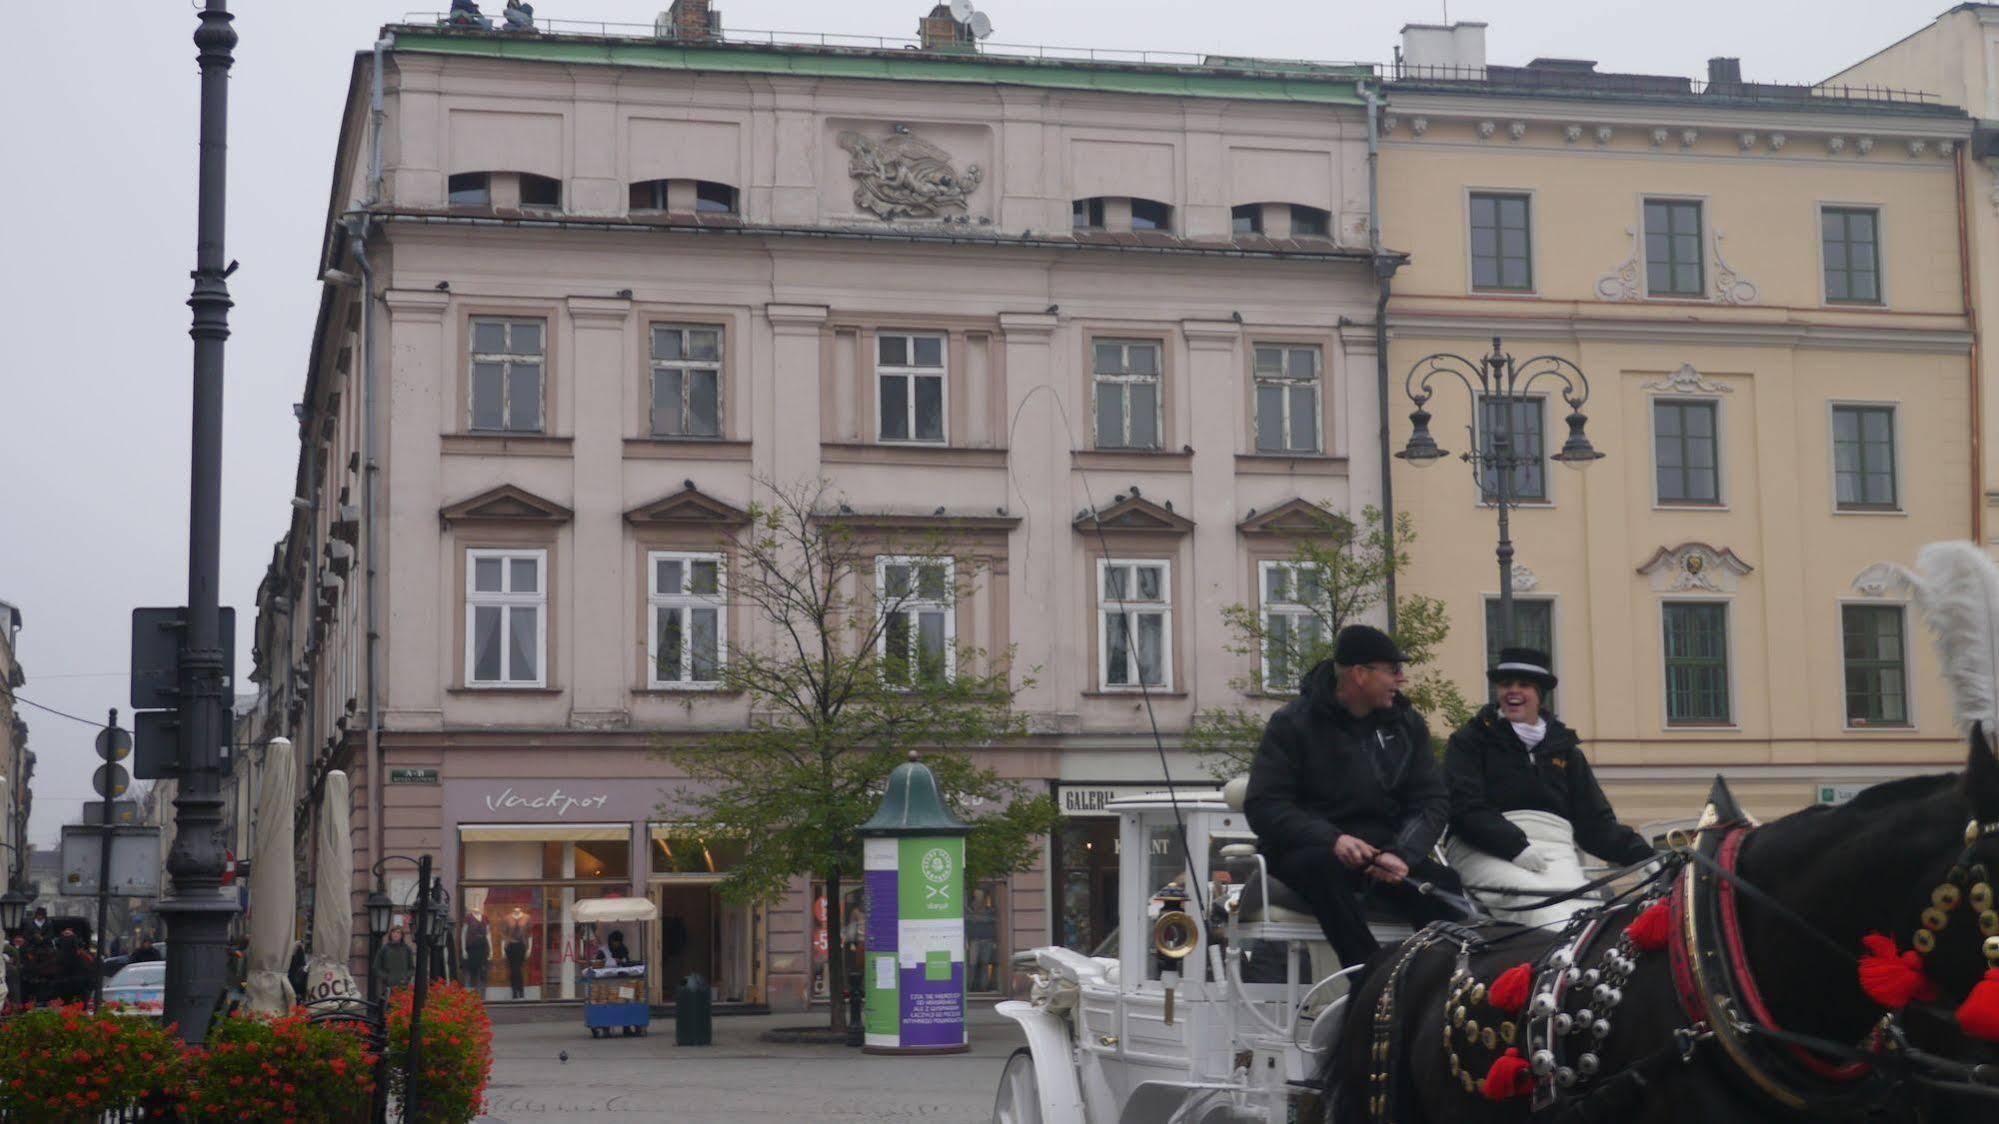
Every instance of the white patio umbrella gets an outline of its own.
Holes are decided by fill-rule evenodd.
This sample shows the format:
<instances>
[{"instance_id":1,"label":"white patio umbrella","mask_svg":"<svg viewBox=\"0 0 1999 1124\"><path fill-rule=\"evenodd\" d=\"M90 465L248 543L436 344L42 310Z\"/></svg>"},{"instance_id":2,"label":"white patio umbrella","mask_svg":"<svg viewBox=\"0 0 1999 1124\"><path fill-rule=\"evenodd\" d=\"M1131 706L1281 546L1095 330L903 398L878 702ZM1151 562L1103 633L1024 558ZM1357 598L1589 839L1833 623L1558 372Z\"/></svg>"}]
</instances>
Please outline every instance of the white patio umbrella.
<instances>
[{"instance_id":1,"label":"white patio umbrella","mask_svg":"<svg viewBox=\"0 0 1999 1124\"><path fill-rule=\"evenodd\" d=\"M360 997L349 967L352 939L352 862L348 779L344 771L329 771L324 779L316 845L316 869L312 945L307 971L310 998Z\"/></svg>"},{"instance_id":2,"label":"white patio umbrella","mask_svg":"<svg viewBox=\"0 0 1999 1124\"><path fill-rule=\"evenodd\" d=\"M292 741L281 737L270 739L258 777L262 781L257 803L249 892L251 919L246 988L250 1009L267 1014L281 1014L296 1000L287 976L297 895L293 837L295 816L290 782L295 764Z\"/></svg>"}]
</instances>

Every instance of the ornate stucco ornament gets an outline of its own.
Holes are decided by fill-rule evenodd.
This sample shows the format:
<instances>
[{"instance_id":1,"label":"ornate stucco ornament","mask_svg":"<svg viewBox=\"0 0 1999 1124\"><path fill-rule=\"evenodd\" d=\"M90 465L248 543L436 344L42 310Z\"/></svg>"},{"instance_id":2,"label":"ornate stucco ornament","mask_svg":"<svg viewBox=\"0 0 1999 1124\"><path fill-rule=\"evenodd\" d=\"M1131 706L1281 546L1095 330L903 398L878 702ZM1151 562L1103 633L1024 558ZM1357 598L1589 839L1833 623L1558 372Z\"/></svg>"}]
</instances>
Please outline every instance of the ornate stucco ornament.
<instances>
[{"instance_id":1,"label":"ornate stucco ornament","mask_svg":"<svg viewBox=\"0 0 1999 1124\"><path fill-rule=\"evenodd\" d=\"M1834 135L1827 138L1826 142L1828 150L1831 154L1839 154L1846 148L1847 142L1844 136Z\"/></svg>"},{"instance_id":2,"label":"ornate stucco ornament","mask_svg":"<svg viewBox=\"0 0 1999 1124\"><path fill-rule=\"evenodd\" d=\"M1613 134L1613 130L1611 126L1605 125L1596 126L1595 133L1595 142L1599 145L1607 145L1611 141Z\"/></svg>"},{"instance_id":3,"label":"ornate stucco ornament","mask_svg":"<svg viewBox=\"0 0 1999 1124\"><path fill-rule=\"evenodd\" d=\"M1612 301L1635 301L1641 298L1640 278L1641 274L1639 238L1635 227L1627 228L1626 233L1632 242L1632 252L1623 262L1597 280L1595 290L1600 299Z\"/></svg>"},{"instance_id":4,"label":"ornate stucco ornament","mask_svg":"<svg viewBox=\"0 0 1999 1124\"><path fill-rule=\"evenodd\" d=\"M1856 143L1856 147L1859 154L1864 156L1870 154L1874 147L1875 143L1873 137L1860 137Z\"/></svg>"},{"instance_id":5,"label":"ornate stucco ornament","mask_svg":"<svg viewBox=\"0 0 1999 1124\"><path fill-rule=\"evenodd\" d=\"M1891 592L1904 592L1907 588L1902 568L1892 563L1883 562L1870 565L1861 570L1852 581L1851 587L1863 596L1873 598L1887 597Z\"/></svg>"},{"instance_id":6,"label":"ornate stucco ornament","mask_svg":"<svg viewBox=\"0 0 1999 1124\"><path fill-rule=\"evenodd\" d=\"M1741 578L1755 569L1727 548L1716 548L1700 542L1686 542L1673 548L1660 547L1644 565L1638 567L1638 573L1650 578L1655 592L1668 593L1695 591L1727 594L1736 592Z\"/></svg>"},{"instance_id":7,"label":"ornate stucco ornament","mask_svg":"<svg viewBox=\"0 0 1999 1124\"><path fill-rule=\"evenodd\" d=\"M1526 123L1522 121L1514 121L1508 124L1508 134L1511 140L1516 141L1523 139L1527 129Z\"/></svg>"},{"instance_id":8,"label":"ornate stucco ornament","mask_svg":"<svg viewBox=\"0 0 1999 1124\"><path fill-rule=\"evenodd\" d=\"M1912 139L1907 142L1907 149L1911 158L1919 158L1924 154L1927 148L1927 142L1921 139Z\"/></svg>"},{"instance_id":9,"label":"ornate stucco ornament","mask_svg":"<svg viewBox=\"0 0 1999 1124\"><path fill-rule=\"evenodd\" d=\"M854 205L883 219L942 217L947 211L967 208L969 195L982 183L983 171L977 164L968 165L962 174L955 170L949 152L912 134L905 125L895 125L891 135L877 142L852 131L841 131L836 141L850 155L849 174L856 182Z\"/></svg>"},{"instance_id":10,"label":"ornate stucco ornament","mask_svg":"<svg viewBox=\"0 0 1999 1124\"><path fill-rule=\"evenodd\" d=\"M1732 393L1731 387L1712 381L1697 371L1691 363L1684 363L1680 368L1664 378L1641 383L1641 389L1667 394L1707 395Z\"/></svg>"},{"instance_id":11,"label":"ornate stucco ornament","mask_svg":"<svg viewBox=\"0 0 1999 1124\"><path fill-rule=\"evenodd\" d=\"M1781 132L1771 133L1768 139L1768 143L1772 153L1781 151L1787 144L1787 135Z\"/></svg>"},{"instance_id":12,"label":"ornate stucco ornament","mask_svg":"<svg viewBox=\"0 0 1999 1124\"><path fill-rule=\"evenodd\" d=\"M1655 128L1651 130L1651 142L1653 147L1659 147L1664 145L1668 138L1669 134L1669 130L1665 128Z\"/></svg>"},{"instance_id":13,"label":"ornate stucco ornament","mask_svg":"<svg viewBox=\"0 0 1999 1124\"><path fill-rule=\"evenodd\" d=\"M1477 123L1477 133L1483 139L1488 139L1492 137L1496 129L1495 122L1488 120Z\"/></svg>"},{"instance_id":14,"label":"ornate stucco ornament","mask_svg":"<svg viewBox=\"0 0 1999 1124\"><path fill-rule=\"evenodd\" d=\"M1513 592L1518 593L1530 592L1538 588L1539 579L1529 568L1515 561L1511 568L1511 584Z\"/></svg>"},{"instance_id":15,"label":"ornate stucco ornament","mask_svg":"<svg viewBox=\"0 0 1999 1124\"><path fill-rule=\"evenodd\" d=\"M1579 142L1583 133L1583 126L1576 124L1571 124L1564 127L1564 138L1567 143L1572 144Z\"/></svg>"},{"instance_id":16,"label":"ornate stucco ornament","mask_svg":"<svg viewBox=\"0 0 1999 1124\"><path fill-rule=\"evenodd\" d=\"M1715 267L1713 300L1717 303L1741 305L1755 303L1759 296L1759 289L1754 283L1743 277L1728 264L1722 254L1721 244L1724 236L1717 229L1712 236Z\"/></svg>"},{"instance_id":17,"label":"ornate stucco ornament","mask_svg":"<svg viewBox=\"0 0 1999 1124\"><path fill-rule=\"evenodd\" d=\"M1679 136L1681 147L1686 148L1692 148L1698 140L1698 130L1689 128L1682 130Z\"/></svg>"}]
</instances>

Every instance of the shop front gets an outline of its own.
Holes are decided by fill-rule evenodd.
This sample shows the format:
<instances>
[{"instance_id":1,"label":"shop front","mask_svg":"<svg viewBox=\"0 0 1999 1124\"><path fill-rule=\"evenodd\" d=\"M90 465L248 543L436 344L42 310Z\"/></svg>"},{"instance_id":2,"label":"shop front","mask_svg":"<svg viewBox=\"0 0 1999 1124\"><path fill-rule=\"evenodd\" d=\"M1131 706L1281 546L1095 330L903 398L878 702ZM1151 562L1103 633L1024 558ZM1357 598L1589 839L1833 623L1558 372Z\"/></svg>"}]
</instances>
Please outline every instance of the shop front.
<instances>
[{"instance_id":1,"label":"shop front","mask_svg":"<svg viewBox=\"0 0 1999 1124\"><path fill-rule=\"evenodd\" d=\"M725 901L718 886L742 856L741 844L702 838L658 820L658 809L669 797L658 778L592 779L584 786L536 780L445 782L447 845L444 867L451 882L461 979L492 1003L580 1000L580 975L612 933L576 923L576 903L606 896L645 896L660 906L660 922L649 927L643 948L654 1002L668 1002L684 977L697 973L710 983L717 1004L763 1002L765 947L762 910ZM637 932L623 937L639 952Z\"/></svg>"},{"instance_id":2,"label":"shop front","mask_svg":"<svg viewBox=\"0 0 1999 1124\"><path fill-rule=\"evenodd\" d=\"M1055 944L1088 954L1108 940L1118 925L1119 820L1108 804L1116 798L1165 791L1169 786L1162 783L1057 783L1053 793L1064 819L1051 838L1050 865L1055 874L1052 885ZM1211 790L1208 784L1179 786L1184 790Z\"/></svg>"}]
</instances>

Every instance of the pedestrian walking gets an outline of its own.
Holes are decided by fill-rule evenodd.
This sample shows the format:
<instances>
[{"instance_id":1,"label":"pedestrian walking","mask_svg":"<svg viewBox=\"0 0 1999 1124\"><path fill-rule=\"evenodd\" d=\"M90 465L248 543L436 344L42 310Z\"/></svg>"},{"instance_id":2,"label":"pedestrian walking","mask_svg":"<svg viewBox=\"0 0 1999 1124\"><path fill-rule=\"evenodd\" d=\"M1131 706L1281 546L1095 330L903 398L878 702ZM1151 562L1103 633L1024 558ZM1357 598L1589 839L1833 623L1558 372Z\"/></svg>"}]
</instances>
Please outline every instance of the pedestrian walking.
<instances>
[{"instance_id":1,"label":"pedestrian walking","mask_svg":"<svg viewBox=\"0 0 1999 1124\"><path fill-rule=\"evenodd\" d=\"M391 928L385 941L375 955L372 968L384 994L394 989L409 985L414 975L414 951L405 939L405 931L400 925Z\"/></svg>"}]
</instances>

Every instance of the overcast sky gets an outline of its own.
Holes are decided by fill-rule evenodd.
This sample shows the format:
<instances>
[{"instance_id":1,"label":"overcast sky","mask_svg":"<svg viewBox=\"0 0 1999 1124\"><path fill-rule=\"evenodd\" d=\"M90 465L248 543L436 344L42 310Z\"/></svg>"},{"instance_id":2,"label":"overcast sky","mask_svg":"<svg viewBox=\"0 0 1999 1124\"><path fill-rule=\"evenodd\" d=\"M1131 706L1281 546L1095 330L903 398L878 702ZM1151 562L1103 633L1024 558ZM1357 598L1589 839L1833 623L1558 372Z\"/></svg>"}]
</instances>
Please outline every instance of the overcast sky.
<instances>
[{"instance_id":1,"label":"overcast sky","mask_svg":"<svg viewBox=\"0 0 1999 1124\"><path fill-rule=\"evenodd\" d=\"M29 680L20 697L95 719L125 703L130 609L184 601L190 363L188 271L192 267L198 85L190 37L197 19L187 0L99 0L38 5L8 25L16 46L0 74L12 171L0 177L0 341L0 596L24 611L19 653ZM228 253L243 264L234 276L226 403L223 602L239 606L239 670L248 673L254 591L285 520L297 449L291 406L300 393L319 285L313 276L342 98L354 54L410 9L383 0L239 0L232 95ZM1517 64L1541 55L1597 59L1603 68L1702 77L1710 55L1740 55L1748 79L1812 82L1920 27L1946 6L1861 0L1301 0L986 0L997 42L1373 61L1388 60L1405 21L1486 20L1490 61ZM930 0L722 0L724 27L908 36ZM91 728L22 706L39 757L32 836L47 843L90 796ZM547 0L536 7L543 18L648 24L666 0Z\"/></svg>"}]
</instances>

